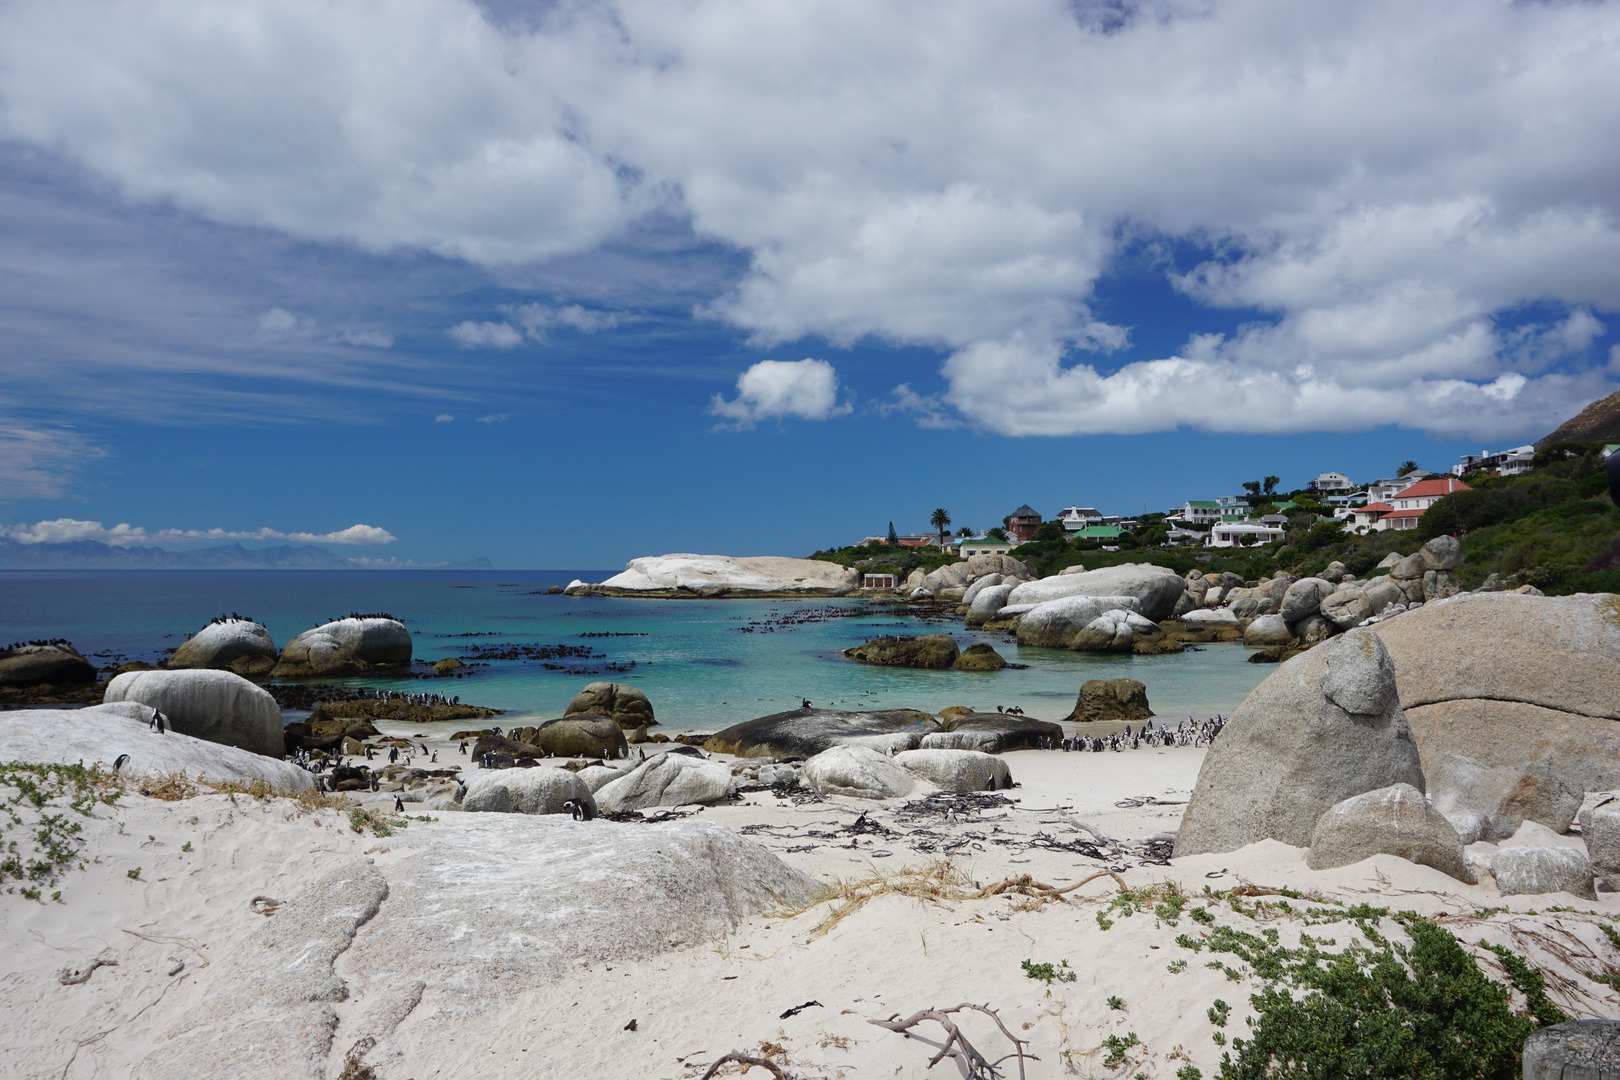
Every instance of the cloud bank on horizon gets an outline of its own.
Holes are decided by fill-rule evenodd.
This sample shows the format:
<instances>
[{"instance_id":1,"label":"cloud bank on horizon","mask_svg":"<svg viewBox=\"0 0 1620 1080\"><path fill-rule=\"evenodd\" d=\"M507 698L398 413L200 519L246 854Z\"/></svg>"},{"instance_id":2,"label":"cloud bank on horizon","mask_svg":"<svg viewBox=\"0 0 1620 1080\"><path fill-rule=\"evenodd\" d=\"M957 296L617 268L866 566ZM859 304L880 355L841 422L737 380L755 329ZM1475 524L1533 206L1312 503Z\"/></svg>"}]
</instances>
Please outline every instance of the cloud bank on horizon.
<instances>
[{"instance_id":1,"label":"cloud bank on horizon","mask_svg":"<svg viewBox=\"0 0 1620 1080\"><path fill-rule=\"evenodd\" d=\"M328 533L284 532L268 528L244 531L215 528L200 530L171 528L149 531L143 527L121 523L109 528L100 522L63 518L31 524L0 525L0 536L22 544L58 543L91 540L119 547L148 543L185 543L270 540L304 543L373 546L396 542L396 537L384 528L361 524Z\"/></svg>"},{"instance_id":2,"label":"cloud bank on horizon","mask_svg":"<svg viewBox=\"0 0 1620 1080\"><path fill-rule=\"evenodd\" d=\"M225 7L186 0L111 7L88 0L15 0L0 11L0 135L74 160L139 204L172 205L206 220L376 251L421 250L498 269L603 248L655 214L684 218L698 237L746 256L742 277L696 308L768 349L817 335L837 347L868 339L940 350L940 389L897 388L891 407L933 427L961 422L1010 436L1198 429L1247 432L1352 431L1392 423L1451 437L1539 433L1614 387L1620 362L1594 354L1620 293L1620 6L1570 3L1299 3L1292 0L1055 0L738 5L720 1L473 5L465 0L242 0ZM1171 355L1114 364L1134 330L1094 314L1096 289L1128 248L1190 244L1201 261L1172 275L1175 289L1210 310L1255 309L1268 317L1226 333L1195 333ZM839 416L837 372L823 360L753 365L710 411L739 428L770 418ZM618 317L564 304L518 306L447 328L461 349L509 350L556 327L611 331ZM277 307L259 321L266 340L323 337L386 351L396 340L382 329L331 332Z\"/></svg>"}]
</instances>

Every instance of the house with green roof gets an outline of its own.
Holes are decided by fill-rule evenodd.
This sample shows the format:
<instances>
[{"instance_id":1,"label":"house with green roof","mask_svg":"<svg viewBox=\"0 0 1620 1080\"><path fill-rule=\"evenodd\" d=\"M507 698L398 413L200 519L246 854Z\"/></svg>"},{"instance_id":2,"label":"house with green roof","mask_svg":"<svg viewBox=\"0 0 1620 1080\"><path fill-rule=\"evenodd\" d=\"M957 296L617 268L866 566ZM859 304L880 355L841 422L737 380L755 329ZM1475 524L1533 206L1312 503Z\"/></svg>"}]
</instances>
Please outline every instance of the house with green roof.
<instances>
[{"instance_id":1,"label":"house with green roof","mask_svg":"<svg viewBox=\"0 0 1620 1080\"><path fill-rule=\"evenodd\" d=\"M987 535L978 537L958 538L955 542L958 558L965 559L975 555L1002 555L1009 554L1014 545Z\"/></svg>"},{"instance_id":2,"label":"house with green roof","mask_svg":"<svg viewBox=\"0 0 1620 1080\"><path fill-rule=\"evenodd\" d=\"M1118 526L1098 525L1094 525L1071 531L1069 535L1072 539L1115 541L1128 531Z\"/></svg>"}]
</instances>

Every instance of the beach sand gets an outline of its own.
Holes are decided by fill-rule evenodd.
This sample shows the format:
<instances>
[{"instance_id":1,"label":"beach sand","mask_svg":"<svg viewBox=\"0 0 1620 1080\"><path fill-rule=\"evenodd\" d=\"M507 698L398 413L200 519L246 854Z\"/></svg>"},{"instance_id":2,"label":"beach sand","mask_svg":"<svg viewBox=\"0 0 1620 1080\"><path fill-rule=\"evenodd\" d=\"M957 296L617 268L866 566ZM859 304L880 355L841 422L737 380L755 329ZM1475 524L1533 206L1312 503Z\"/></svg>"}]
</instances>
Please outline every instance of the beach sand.
<instances>
[{"instance_id":1,"label":"beach sand","mask_svg":"<svg viewBox=\"0 0 1620 1080\"><path fill-rule=\"evenodd\" d=\"M1500 897L1488 876L1475 887L1387 855L1329 872L1308 870L1304 851L1270 841L1231 853L1152 864L1140 840L1176 827L1203 757L1202 749L1147 749L1121 753L1014 752L1004 756L1020 786L1000 794L1016 802L944 815L903 811L905 800L874 802L836 797L798 803L763 790L732 804L687 811L750 837L796 868L829 885L863 882L880 895L837 919L847 900L746 918L728 934L624 963L580 961L470 1014L437 1014L430 988L421 1005L366 1057L383 1080L447 1077L696 1078L726 1052L769 1054L794 1076L860 1078L964 1076L951 1060L927 1070L942 1029L925 1022L911 1039L868 1022L967 1002L988 1005L1025 1046L1024 1076L1170 1077L1189 1063L1213 1077L1221 1055L1207 1011L1217 998L1232 1005L1225 1034L1243 1034L1253 979L1233 980L1175 939L1206 930L1184 914L1173 926L1149 906L1126 914L1115 877L1103 875L1051 902L1019 892L973 898L977 888L1023 875L1060 889L1111 867L1134 890L1173 885L1202 905L1204 890L1251 886L1246 916L1215 902L1216 921L1246 930L1273 928L1290 944L1306 926L1275 908L1274 888L1435 916L1462 939L1507 943L1551 975L1552 998L1575 1016L1620 1017L1620 994L1580 974L1620 964L1597 923L1620 914L1620 894ZM259 895L288 901L323 874L360 855L380 862L415 857L387 838L353 832L345 809L302 809L291 800L210 794L168 803L132 792L82 822L87 867L63 875L59 902L0 896L0 992L7 1077L123 1077L203 1004L233 984L236 955L266 920L250 906ZM1009 1076L1020 1075L1012 1045L987 1015L959 1015L962 1031ZM342 1018L323 1075L337 1078L371 1004L363 993L331 1005ZM883 889L937 875L948 865L952 897L930 899ZM407 827L455 834L471 816L453 811ZM58 981L64 968L81 968L99 955L116 961L75 986ZM1046 983L1025 975L1023 960L1071 971L1074 980ZM1137 1036L1122 1062L1107 1066L1106 1038ZM1080 821L1119 843L1090 858L1077 846L1096 842ZM570 828L643 828L600 821Z\"/></svg>"}]
</instances>

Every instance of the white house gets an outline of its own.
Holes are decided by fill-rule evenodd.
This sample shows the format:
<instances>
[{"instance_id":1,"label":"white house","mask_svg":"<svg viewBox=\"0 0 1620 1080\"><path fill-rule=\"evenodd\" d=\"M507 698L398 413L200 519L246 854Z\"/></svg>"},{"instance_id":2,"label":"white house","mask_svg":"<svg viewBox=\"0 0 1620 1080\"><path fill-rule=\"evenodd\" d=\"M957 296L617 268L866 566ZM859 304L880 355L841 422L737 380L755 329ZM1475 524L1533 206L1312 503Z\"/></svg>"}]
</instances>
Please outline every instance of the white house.
<instances>
[{"instance_id":1,"label":"white house","mask_svg":"<svg viewBox=\"0 0 1620 1080\"><path fill-rule=\"evenodd\" d=\"M1308 490L1318 494L1334 494L1347 493L1354 490L1355 486L1351 480L1343 474L1332 472L1324 472L1307 484Z\"/></svg>"},{"instance_id":2,"label":"white house","mask_svg":"<svg viewBox=\"0 0 1620 1080\"><path fill-rule=\"evenodd\" d=\"M1104 515L1094 508L1072 506L1066 508L1060 512L1057 518L1067 531L1077 531L1093 525L1105 524Z\"/></svg>"},{"instance_id":3,"label":"white house","mask_svg":"<svg viewBox=\"0 0 1620 1080\"><path fill-rule=\"evenodd\" d=\"M1437 475L1425 470L1415 469L1393 478L1381 478L1369 485L1366 492L1369 503L1378 502L1386 502L1398 492L1421 480Z\"/></svg>"},{"instance_id":4,"label":"white house","mask_svg":"<svg viewBox=\"0 0 1620 1080\"><path fill-rule=\"evenodd\" d=\"M1249 546L1269 543L1283 538L1286 534L1283 529L1253 522L1220 523L1211 530L1208 546L1217 547Z\"/></svg>"},{"instance_id":5,"label":"white house","mask_svg":"<svg viewBox=\"0 0 1620 1080\"><path fill-rule=\"evenodd\" d=\"M988 536L962 538L956 541L959 558L965 559L974 555L1008 554L1014 545Z\"/></svg>"},{"instance_id":6,"label":"white house","mask_svg":"<svg viewBox=\"0 0 1620 1080\"><path fill-rule=\"evenodd\" d=\"M1222 509L1216 501L1189 500L1183 505L1173 509L1172 516L1189 522L1201 524L1212 524L1220 521L1222 517Z\"/></svg>"}]
</instances>

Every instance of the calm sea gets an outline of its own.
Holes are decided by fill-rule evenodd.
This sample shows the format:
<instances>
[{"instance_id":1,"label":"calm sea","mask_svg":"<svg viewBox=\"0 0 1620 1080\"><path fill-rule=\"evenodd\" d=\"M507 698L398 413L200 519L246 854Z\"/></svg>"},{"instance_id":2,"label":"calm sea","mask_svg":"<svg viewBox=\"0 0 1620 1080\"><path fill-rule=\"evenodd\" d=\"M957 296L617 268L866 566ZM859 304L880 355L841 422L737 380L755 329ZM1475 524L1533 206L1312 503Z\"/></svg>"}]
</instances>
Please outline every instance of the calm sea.
<instances>
[{"instance_id":1,"label":"calm sea","mask_svg":"<svg viewBox=\"0 0 1620 1080\"><path fill-rule=\"evenodd\" d=\"M858 601L673 601L562 597L543 590L573 580L602 581L612 571L174 571L0 571L0 642L64 637L99 663L154 659L181 643L214 616L235 611L266 624L278 646L320 622L352 612L388 612L402 619L415 635L415 658L429 662L453 656L477 664L463 679L346 681L404 691L437 690L476 704L515 711L509 726L527 717L555 718L585 683L604 678L637 686L649 696L663 728L709 730L798 706L803 699L838 708L917 708L935 712L957 704L993 711L996 706L1021 706L1029 715L1058 720L1069 712L1082 681L1127 676L1144 682L1156 713L1168 717L1229 714L1272 668L1245 662L1250 650L1225 643L1166 657L1107 656L1021 648L1004 636L966 631L959 622L933 623ZM840 650L882 633L952 633L963 646L983 639L1023 670L982 673L875 668L848 662ZM522 646L515 657L477 660L474 651L505 653Z\"/></svg>"}]
</instances>

